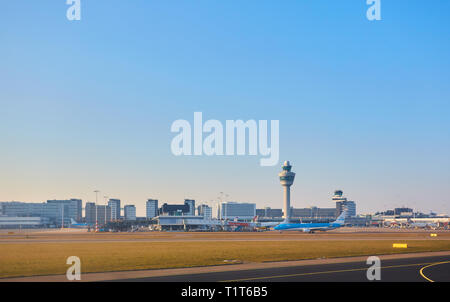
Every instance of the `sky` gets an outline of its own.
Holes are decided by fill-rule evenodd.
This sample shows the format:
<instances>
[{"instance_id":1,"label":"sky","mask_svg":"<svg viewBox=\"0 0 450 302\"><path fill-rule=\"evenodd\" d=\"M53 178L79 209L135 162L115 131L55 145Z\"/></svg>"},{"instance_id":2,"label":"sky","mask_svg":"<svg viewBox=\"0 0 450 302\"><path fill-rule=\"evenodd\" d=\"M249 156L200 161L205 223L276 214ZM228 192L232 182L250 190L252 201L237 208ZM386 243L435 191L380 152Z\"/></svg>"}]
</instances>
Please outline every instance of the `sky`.
<instances>
[{"instance_id":1,"label":"sky","mask_svg":"<svg viewBox=\"0 0 450 302\"><path fill-rule=\"evenodd\" d=\"M182 203L186 197L213 205L222 191L228 200L257 203L257 207L281 208L283 195L278 176L283 160L290 160L297 177L291 189L291 204L295 207L334 207L331 197L335 189L342 189L346 197L357 202L357 213L368 213L401 206L408 206L424 212L450 213L450 34L450 1L438 0L431 1L381 0L381 21L368 21L366 0L287 0L283 1L255 0L239 1L81 0L81 21L67 21L65 0L39 1L2 1L0 12L0 201L44 202L48 199L82 198L84 202L96 200L94 190L100 190L99 201L104 202L104 196L121 199L123 204L136 204L138 216L145 216L145 201L151 197L167 203ZM175 134L170 131L171 124L180 118L193 122L194 112L203 112L203 120L280 120L280 163L274 166L260 167L259 156L174 156L169 148Z\"/></svg>"}]
</instances>

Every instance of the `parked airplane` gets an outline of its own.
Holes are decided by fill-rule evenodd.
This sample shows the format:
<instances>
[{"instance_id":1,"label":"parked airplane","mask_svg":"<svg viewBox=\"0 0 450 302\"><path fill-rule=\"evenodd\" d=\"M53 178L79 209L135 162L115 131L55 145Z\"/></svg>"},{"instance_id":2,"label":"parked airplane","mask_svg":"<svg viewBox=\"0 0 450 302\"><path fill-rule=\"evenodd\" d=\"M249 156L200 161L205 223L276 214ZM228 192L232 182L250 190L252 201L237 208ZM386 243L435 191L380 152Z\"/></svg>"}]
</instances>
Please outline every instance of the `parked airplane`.
<instances>
[{"instance_id":1,"label":"parked airplane","mask_svg":"<svg viewBox=\"0 0 450 302\"><path fill-rule=\"evenodd\" d=\"M89 224L85 223L79 223L75 221L75 220L71 218L71 222L70 227L73 228L87 228L92 227Z\"/></svg>"},{"instance_id":2,"label":"parked airplane","mask_svg":"<svg viewBox=\"0 0 450 302\"><path fill-rule=\"evenodd\" d=\"M410 218L408 221L408 225L409 227L420 228L437 228L438 226L438 224L437 223L429 222L413 222Z\"/></svg>"},{"instance_id":3,"label":"parked airplane","mask_svg":"<svg viewBox=\"0 0 450 302\"><path fill-rule=\"evenodd\" d=\"M270 229L280 224L282 222L257 222L256 221L257 225L256 227L260 229Z\"/></svg>"},{"instance_id":4,"label":"parked airplane","mask_svg":"<svg viewBox=\"0 0 450 302\"><path fill-rule=\"evenodd\" d=\"M281 223L279 222L258 222L257 220L257 216L255 216L252 221L253 222L244 222L228 221L225 223L229 226L243 227L252 228L268 228L273 227Z\"/></svg>"},{"instance_id":5,"label":"parked airplane","mask_svg":"<svg viewBox=\"0 0 450 302\"><path fill-rule=\"evenodd\" d=\"M347 215L347 211L344 211L334 222L328 223L282 223L273 228L276 230L281 231L301 231L310 233L314 233L316 231L323 231L332 230L341 227L344 223Z\"/></svg>"}]
</instances>

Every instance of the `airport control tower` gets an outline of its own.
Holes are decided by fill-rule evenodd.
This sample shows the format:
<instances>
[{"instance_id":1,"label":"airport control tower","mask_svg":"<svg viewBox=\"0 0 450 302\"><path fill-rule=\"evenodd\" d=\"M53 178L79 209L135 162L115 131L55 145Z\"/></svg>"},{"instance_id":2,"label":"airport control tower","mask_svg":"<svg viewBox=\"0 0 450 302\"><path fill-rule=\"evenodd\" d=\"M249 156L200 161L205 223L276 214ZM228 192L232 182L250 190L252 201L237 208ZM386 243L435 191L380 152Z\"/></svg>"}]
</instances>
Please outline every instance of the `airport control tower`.
<instances>
[{"instance_id":1,"label":"airport control tower","mask_svg":"<svg viewBox=\"0 0 450 302\"><path fill-rule=\"evenodd\" d=\"M291 172L291 170L292 166L290 165L289 161L285 161L282 167L283 171L279 173L280 182L281 184L284 188L284 223L289 223L290 219L290 186L294 183L295 173Z\"/></svg>"}]
</instances>

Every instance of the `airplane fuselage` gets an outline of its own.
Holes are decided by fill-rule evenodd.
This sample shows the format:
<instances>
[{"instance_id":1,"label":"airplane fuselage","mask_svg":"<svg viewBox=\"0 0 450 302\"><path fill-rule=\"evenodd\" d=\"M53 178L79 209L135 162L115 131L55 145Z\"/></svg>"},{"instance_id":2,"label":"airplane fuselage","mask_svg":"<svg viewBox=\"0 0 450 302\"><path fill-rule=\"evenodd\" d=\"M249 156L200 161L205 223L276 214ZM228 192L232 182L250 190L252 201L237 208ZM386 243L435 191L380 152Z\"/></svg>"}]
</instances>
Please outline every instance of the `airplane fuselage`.
<instances>
[{"instance_id":1,"label":"airplane fuselage","mask_svg":"<svg viewBox=\"0 0 450 302\"><path fill-rule=\"evenodd\" d=\"M275 227L275 230L284 231L301 231L305 232L322 231L330 230L335 229L341 227L341 224L335 223L285 223L279 225Z\"/></svg>"}]
</instances>

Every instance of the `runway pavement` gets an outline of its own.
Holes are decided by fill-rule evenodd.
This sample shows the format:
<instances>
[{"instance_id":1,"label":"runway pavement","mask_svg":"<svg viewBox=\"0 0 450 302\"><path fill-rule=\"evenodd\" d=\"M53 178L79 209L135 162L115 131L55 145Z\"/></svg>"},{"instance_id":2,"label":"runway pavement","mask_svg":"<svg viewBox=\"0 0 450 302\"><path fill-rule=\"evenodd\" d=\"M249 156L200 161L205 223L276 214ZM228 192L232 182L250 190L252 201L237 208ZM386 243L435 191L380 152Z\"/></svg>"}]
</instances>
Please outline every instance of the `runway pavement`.
<instances>
[{"instance_id":1,"label":"runway pavement","mask_svg":"<svg viewBox=\"0 0 450 302\"><path fill-rule=\"evenodd\" d=\"M366 264L366 261L312 265L307 265L280 267L274 267L266 269L255 269L196 274L127 279L114 280L114 281L151 282L365 282L369 281L367 277L367 270L371 265ZM395 259L381 260L381 282L450 282L450 255L443 256L433 256Z\"/></svg>"}]
</instances>

